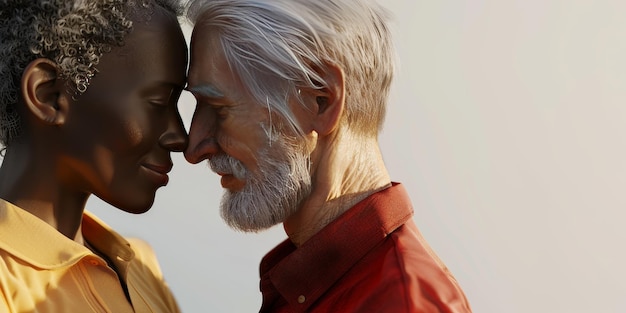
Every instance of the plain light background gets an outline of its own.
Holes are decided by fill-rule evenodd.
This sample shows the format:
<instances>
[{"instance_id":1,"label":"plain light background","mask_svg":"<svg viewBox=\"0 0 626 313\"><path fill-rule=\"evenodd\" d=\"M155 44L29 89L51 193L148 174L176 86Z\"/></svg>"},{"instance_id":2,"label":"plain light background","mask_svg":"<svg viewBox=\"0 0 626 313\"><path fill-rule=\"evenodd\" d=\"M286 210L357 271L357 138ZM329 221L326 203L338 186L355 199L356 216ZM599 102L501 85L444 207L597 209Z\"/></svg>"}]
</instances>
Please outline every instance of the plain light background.
<instances>
[{"instance_id":1,"label":"plain light background","mask_svg":"<svg viewBox=\"0 0 626 313\"><path fill-rule=\"evenodd\" d=\"M626 60L626 1L608 0L380 0L394 15L393 29L398 50L399 64L385 128L379 139L392 180L403 182L411 195L416 212L415 220L427 240L455 275L477 313L552 312L626 312L626 222ZM218 177L204 164L190 165L177 153L169 185L159 191L152 211L138 216L118 212L93 196L87 207L123 234L147 239L158 253L162 268L184 312L257 312L261 299L258 290L258 263L264 254L285 237L281 225L259 234L241 234L224 226L217 210L222 191ZM186 93L180 101L181 113L187 126L196 102Z\"/></svg>"}]
</instances>

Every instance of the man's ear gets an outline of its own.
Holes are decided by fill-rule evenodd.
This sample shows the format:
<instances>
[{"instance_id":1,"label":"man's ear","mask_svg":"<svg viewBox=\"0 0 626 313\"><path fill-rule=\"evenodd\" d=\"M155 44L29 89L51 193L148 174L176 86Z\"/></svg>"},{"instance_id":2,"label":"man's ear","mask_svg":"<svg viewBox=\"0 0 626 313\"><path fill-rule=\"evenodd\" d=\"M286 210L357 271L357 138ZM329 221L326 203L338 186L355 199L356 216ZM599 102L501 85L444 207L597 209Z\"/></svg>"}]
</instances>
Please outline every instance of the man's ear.
<instances>
[{"instance_id":1,"label":"man's ear","mask_svg":"<svg viewBox=\"0 0 626 313\"><path fill-rule=\"evenodd\" d=\"M68 99L65 90L65 83L63 79L59 78L58 68L56 64L50 60L43 58L38 58L31 62L26 68L23 73L21 83L22 96L25 105L33 116L43 122L50 125L59 125L64 123L68 107Z\"/></svg>"},{"instance_id":2,"label":"man's ear","mask_svg":"<svg viewBox=\"0 0 626 313\"><path fill-rule=\"evenodd\" d=\"M327 82L327 86L319 90L310 90L312 106L315 114L312 126L317 133L322 136L327 135L334 131L337 127L342 116L345 104L345 79L343 69L335 64L327 63L324 68L318 69L318 74Z\"/></svg>"}]
</instances>

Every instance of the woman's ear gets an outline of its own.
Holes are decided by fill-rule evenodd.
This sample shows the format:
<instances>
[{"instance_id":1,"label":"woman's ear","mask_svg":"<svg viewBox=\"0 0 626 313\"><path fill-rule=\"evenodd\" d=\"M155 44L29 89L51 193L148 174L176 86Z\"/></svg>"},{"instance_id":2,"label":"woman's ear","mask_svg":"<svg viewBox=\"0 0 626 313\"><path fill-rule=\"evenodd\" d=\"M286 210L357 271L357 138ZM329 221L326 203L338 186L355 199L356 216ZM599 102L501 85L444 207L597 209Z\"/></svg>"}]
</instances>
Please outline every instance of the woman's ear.
<instances>
[{"instance_id":1,"label":"woman's ear","mask_svg":"<svg viewBox=\"0 0 626 313\"><path fill-rule=\"evenodd\" d=\"M58 68L56 64L50 60L43 58L38 58L31 62L24 71L22 76L21 85L22 96L25 105L35 118L49 125L60 125L64 123L68 107L68 100L65 88L65 81L59 77Z\"/></svg>"},{"instance_id":2,"label":"woman's ear","mask_svg":"<svg viewBox=\"0 0 626 313\"><path fill-rule=\"evenodd\" d=\"M309 96L309 107L314 108L314 114L312 124L313 129L322 137L331 133L337 128L343 113L345 102L345 81L343 69L335 64L326 63L323 68L318 68L318 74L327 82L327 86L318 90L308 90Z\"/></svg>"}]
</instances>

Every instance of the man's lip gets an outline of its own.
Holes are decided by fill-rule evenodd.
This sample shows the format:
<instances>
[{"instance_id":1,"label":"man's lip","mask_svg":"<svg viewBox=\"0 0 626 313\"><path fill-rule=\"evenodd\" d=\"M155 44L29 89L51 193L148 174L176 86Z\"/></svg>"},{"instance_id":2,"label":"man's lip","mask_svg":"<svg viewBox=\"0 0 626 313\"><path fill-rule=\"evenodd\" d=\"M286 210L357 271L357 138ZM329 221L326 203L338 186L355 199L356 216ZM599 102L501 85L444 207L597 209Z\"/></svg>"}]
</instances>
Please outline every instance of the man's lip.
<instances>
[{"instance_id":1,"label":"man's lip","mask_svg":"<svg viewBox=\"0 0 626 313\"><path fill-rule=\"evenodd\" d=\"M230 174L217 174L221 176L221 178L220 182L223 188L228 189L232 191L238 191L242 189L245 184L245 182L235 177L234 175Z\"/></svg>"}]
</instances>

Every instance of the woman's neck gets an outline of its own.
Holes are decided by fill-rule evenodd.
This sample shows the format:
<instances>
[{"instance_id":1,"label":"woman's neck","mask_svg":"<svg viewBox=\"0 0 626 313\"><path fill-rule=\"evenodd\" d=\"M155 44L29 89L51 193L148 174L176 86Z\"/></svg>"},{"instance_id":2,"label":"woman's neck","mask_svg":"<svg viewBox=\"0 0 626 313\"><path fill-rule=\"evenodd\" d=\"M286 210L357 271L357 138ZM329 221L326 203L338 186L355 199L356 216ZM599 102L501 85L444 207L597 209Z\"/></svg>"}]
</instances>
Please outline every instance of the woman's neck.
<instances>
[{"instance_id":1,"label":"woman's neck","mask_svg":"<svg viewBox=\"0 0 626 313\"><path fill-rule=\"evenodd\" d=\"M58 178L54 160L43 158L39 155L30 152L23 146L17 144L7 149L0 168L0 198L5 200L36 216L56 229L65 236L82 244L83 242L80 226L82 221L82 216L89 194L66 190Z\"/></svg>"}]
</instances>

